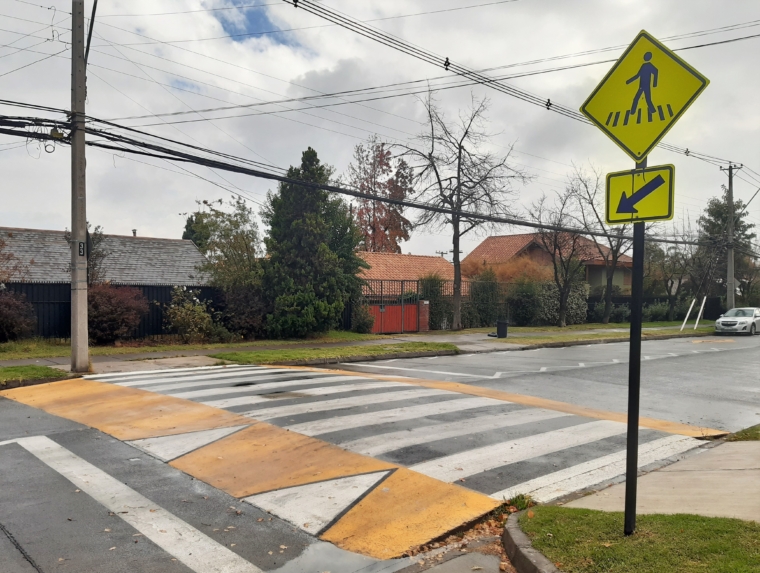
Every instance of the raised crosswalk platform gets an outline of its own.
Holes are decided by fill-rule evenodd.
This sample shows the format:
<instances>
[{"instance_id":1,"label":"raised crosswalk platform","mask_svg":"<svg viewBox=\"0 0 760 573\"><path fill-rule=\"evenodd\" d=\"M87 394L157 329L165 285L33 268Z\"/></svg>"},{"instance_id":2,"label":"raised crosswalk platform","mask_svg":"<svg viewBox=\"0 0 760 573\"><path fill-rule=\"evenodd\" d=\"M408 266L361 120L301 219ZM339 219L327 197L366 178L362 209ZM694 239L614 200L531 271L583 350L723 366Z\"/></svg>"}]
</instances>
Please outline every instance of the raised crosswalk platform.
<instances>
[{"instance_id":1,"label":"raised crosswalk platform","mask_svg":"<svg viewBox=\"0 0 760 573\"><path fill-rule=\"evenodd\" d=\"M32 387L3 393L8 397L104 431L190 475L293 524L304 531L349 550L380 558L398 557L411 546L429 541L480 516L517 494L531 494L537 501L547 502L602 483L619 480L625 471L625 423L619 416L581 415L574 407L472 387L460 392L456 384L321 370L248 366L224 366L207 368L97 375L48 385L45 391ZM662 431L670 425L652 423L640 429L640 468L676 457L703 444L687 427L672 426L683 433Z\"/></svg>"}]
</instances>

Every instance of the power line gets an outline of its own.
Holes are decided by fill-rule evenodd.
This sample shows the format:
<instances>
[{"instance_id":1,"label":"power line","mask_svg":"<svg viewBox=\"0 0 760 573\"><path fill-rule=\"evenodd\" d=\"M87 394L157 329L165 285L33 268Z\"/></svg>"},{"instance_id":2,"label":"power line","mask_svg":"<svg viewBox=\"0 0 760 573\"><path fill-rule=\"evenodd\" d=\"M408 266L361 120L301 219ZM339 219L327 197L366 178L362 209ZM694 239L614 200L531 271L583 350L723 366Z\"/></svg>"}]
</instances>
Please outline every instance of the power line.
<instances>
[{"instance_id":1,"label":"power line","mask_svg":"<svg viewBox=\"0 0 760 573\"><path fill-rule=\"evenodd\" d=\"M384 202L411 208L441 213L445 215L456 215L463 219L468 220L505 224L563 232L607 237L607 233L597 232L579 228L544 224L511 217L497 217L483 214L432 206L412 201L383 198L356 190L330 185L325 185L293 179L285 176L225 161L205 158L196 154L178 150L91 127L85 130L91 135L99 136L110 143L89 140L87 145L163 159L201 165L312 189L319 189L353 197ZM22 127L58 126L57 122L40 118L12 118L7 116L0 119L0 133L42 140L50 140L55 139L47 133L24 131ZM229 159L239 163L250 163L247 160L219 152L164 138L157 138L185 148L199 150L205 153ZM652 236L647 239L651 241L673 244L707 245L704 243ZM106 121L90 118L90 121L133 132L141 133L134 129L116 125ZM143 133L150 137L158 137ZM12 128L2 127L8 125Z\"/></svg>"}]
</instances>

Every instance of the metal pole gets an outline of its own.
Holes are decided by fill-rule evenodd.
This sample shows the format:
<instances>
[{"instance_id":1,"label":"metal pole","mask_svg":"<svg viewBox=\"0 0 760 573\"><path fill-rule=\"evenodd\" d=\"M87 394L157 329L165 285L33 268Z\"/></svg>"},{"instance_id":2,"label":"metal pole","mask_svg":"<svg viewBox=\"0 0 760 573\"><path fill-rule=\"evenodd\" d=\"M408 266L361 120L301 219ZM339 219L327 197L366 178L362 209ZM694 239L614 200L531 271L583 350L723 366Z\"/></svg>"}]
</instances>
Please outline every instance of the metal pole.
<instances>
[{"instance_id":1,"label":"metal pole","mask_svg":"<svg viewBox=\"0 0 760 573\"><path fill-rule=\"evenodd\" d=\"M84 0L72 0L72 100L71 123L71 148L72 152L71 179L72 220L71 225L71 372L86 372L89 368L87 300L87 250L85 134L86 69L85 58L85 33Z\"/></svg>"},{"instance_id":2,"label":"metal pole","mask_svg":"<svg viewBox=\"0 0 760 573\"><path fill-rule=\"evenodd\" d=\"M694 298L691 304L680 330L682 332L684 329L687 323L690 316L690 314L697 300L698 299Z\"/></svg>"},{"instance_id":3,"label":"metal pole","mask_svg":"<svg viewBox=\"0 0 760 573\"><path fill-rule=\"evenodd\" d=\"M702 304L696 320L694 330L696 330L703 313L704 308L706 301L707 296L705 296L704 295Z\"/></svg>"},{"instance_id":4,"label":"metal pole","mask_svg":"<svg viewBox=\"0 0 760 573\"><path fill-rule=\"evenodd\" d=\"M736 289L735 285L734 254L734 231L735 219L733 192L733 174L734 168L733 164L729 164L728 171L728 175L729 179L727 197L728 216L727 235L727 296L726 300L727 310L735 308L735 293Z\"/></svg>"},{"instance_id":5,"label":"metal pole","mask_svg":"<svg viewBox=\"0 0 760 573\"><path fill-rule=\"evenodd\" d=\"M641 340L643 293L644 261L645 237L645 223L639 222L634 224L631 311L630 338L627 438L626 481L624 531L626 536L631 535L635 532L636 524L637 476L638 468L638 435L640 400ZM636 165L636 169L644 169L647 165L646 157L642 162Z\"/></svg>"}]
</instances>

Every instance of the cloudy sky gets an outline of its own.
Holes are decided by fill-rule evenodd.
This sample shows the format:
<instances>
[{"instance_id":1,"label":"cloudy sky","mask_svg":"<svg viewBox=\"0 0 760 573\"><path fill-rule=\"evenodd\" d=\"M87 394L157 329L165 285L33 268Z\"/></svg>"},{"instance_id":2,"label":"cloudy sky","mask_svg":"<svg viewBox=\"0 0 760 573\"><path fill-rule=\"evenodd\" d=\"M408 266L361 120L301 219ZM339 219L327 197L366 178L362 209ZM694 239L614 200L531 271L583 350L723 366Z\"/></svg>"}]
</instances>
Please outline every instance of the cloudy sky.
<instances>
[{"instance_id":1,"label":"cloudy sky","mask_svg":"<svg viewBox=\"0 0 760 573\"><path fill-rule=\"evenodd\" d=\"M339 173L346 171L355 145L374 134L391 143L408 142L420 131L424 110L414 95L429 79L433 86L452 81L444 71L336 26L278 0L100 0L88 71L88 114L193 144L282 167L299 163L302 150L311 145ZM326 0L321 3L472 69L501 68L489 74L520 75L507 83L576 110L612 64L595 62L616 58L642 28L676 49L760 34L760 2L751 0ZM196 200L232 197L227 188L250 198L256 211L273 183L193 166L189 173L161 160L126 157L88 147L88 218L108 233L180 238L186 212L194 210ZM530 184L515 188L515 206L527 206L542 194L561 190L573 165L594 165L606 172L630 169L633 162L598 130L480 85L441 90L437 96L443 111L454 117L472 97L489 96L490 151L503 153L514 144L513 164L534 176ZM759 37L681 51L680 55L712 81L709 87L664 140L673 145L746 165L735 185L735 197L748 200L760 184L760 108ZM1 0L0 5L0 98L64 108L70 106L70 0ZM0 222L1 226L61 229L70 226L70 153L64 146L49 154L39 145L0 134ZM649 164L673 163L677 168L676 218L695 217L728 179L716 164L658 149L650 155ZM368 101L318 108L316 103L281 100L415 81L383 95L399 95ZM427 255L451 248L448 236L417 230L403 251ZM750 219L760 226L760 197L749 207ZM200 112L205 109L245 104L257 106L225 112ZM2 115L26 115L33 112L0 105ZM537 74L530 73L586 63L591 65ZM463 245L466 254L479 242L473 236Z\"/></svg>"}]
</instances>

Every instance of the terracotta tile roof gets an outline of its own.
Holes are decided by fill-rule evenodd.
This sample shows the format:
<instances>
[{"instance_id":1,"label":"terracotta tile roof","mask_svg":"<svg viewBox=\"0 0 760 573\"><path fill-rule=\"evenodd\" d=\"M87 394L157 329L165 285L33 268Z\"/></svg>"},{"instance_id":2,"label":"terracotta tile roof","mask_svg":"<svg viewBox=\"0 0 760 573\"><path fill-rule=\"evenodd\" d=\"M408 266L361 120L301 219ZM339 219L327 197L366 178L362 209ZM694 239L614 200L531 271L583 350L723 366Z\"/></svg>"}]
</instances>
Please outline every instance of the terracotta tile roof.
<instances>
[{"instance_id":1,"label":"terracotta tile roof","mask_svg":"<svg viewBox=\"0 0 760 573\"><path fill-rule=\"evenodd\" d=\"M484 261L490 265L504 263L519 255L532 244L541 245L539 236L535 233L522 234L488 237L469 254L465 258L463 262L470 260L480 264ZM592 240L581 236L581 240L586 252L585 261L589 264L602 264L603 260ZM618 262L627 266L632 263L632 259L627 255L621 255ZM610 250L602 245L603 252Z\"/></svg>"},{"instance_id":2,"label":"terracotta tile roof","mask_svg":"<svg viewBox=\"0 0 760 573\"><path fill-rule=\"evenodd\" d=\"M435 273L448 280L453 280L454 276L453 265L442 257L398 254L394 253L368 252L362 251L358 253L371 267L362 271L361 277L368 280L417 280L421 277Z\"/></svg>"},{"instance_id":3,"label":"terracotta tile roof","mask_svg":"<svg viewBox=\"0 0 760 573\"><path fill-rule=\"evenodd\" d=\"M106 280L115 284L146 285L200 286L208 284L208 278L196 269L206 260L192 241L184 240L112 235L104 235L102 246L107 255L103 258L103 269ZM29 268L24 278L25 282L66 283L70 281L69 265L71 257L70 250L63 231L12 228L0 227L0 237L5 243L5 252L12 254Z\"/></svg>"}]
</instances>

